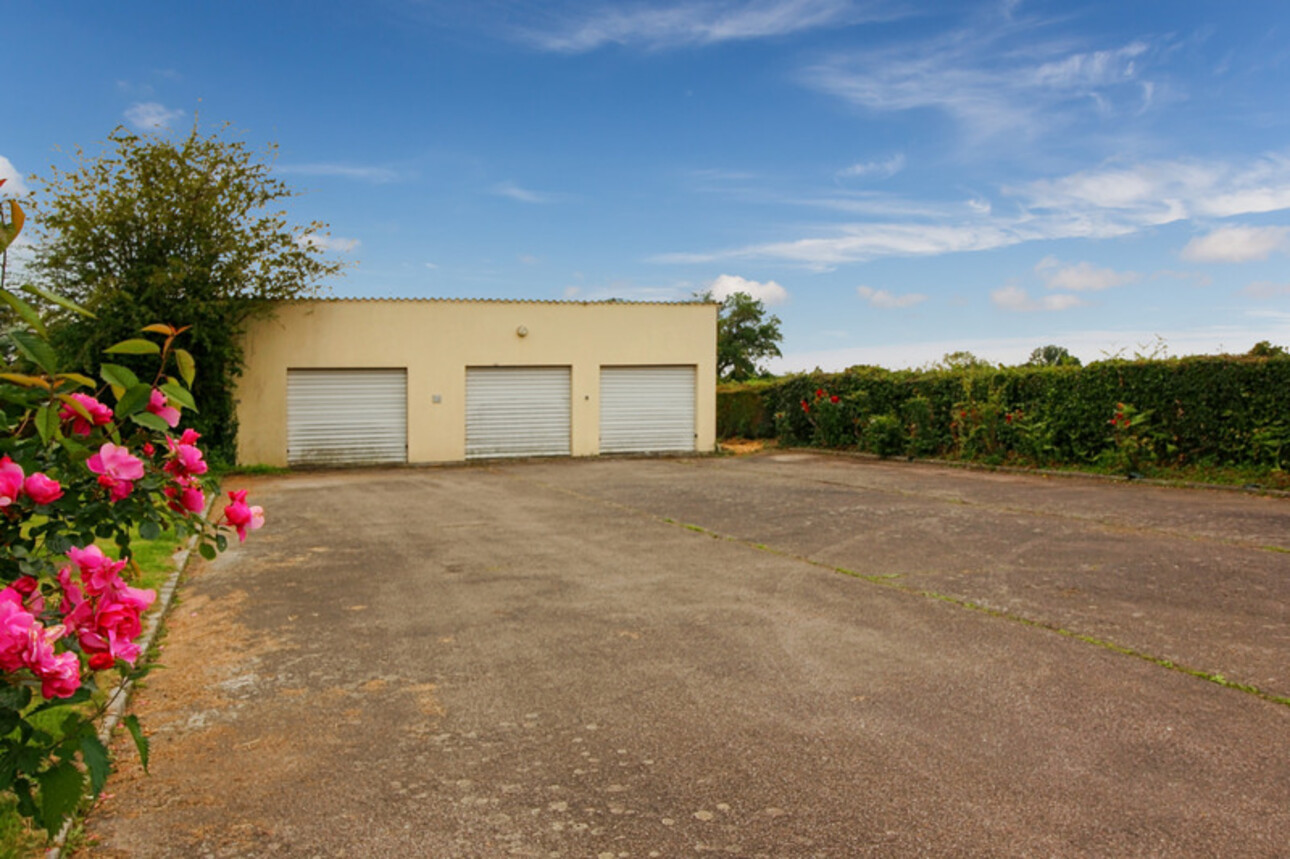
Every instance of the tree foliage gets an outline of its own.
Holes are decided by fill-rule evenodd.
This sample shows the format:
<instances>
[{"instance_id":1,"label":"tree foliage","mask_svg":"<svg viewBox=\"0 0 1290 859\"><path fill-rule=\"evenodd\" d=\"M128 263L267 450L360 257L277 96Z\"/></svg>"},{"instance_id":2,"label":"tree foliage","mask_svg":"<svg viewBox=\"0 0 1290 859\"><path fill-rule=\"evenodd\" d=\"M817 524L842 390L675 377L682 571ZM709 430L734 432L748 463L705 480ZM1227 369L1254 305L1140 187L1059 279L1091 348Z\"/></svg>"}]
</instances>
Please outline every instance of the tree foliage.
<instances>
[{"instance_id":1,"label":"tree foliage","mask_svg":"<svg viewBox=\"0 0 1290 859\"><path fill-rule=\"evenodd\" d=\"M96 376L102 350L160 318L192 329L191 351L200 369L192 387L204 410L192 422L206 435L212 455L231 460L236 429L232 388L244 360L239 339L250 316L270 310L270 301L316 294L323 279L339 272L342 264L324 257L324 223L291 224L282 206L296 193L272 174L273 147L260 154L232 136L227 125L203 135L196 125L186 136L138 135L118 126L93 156L77 147L74 168L65 171L53 166L49 179L38 178L36 201L41 227L30 268L43 287L87 307L97 318L65 315L52 334L56 346L66 361Z\"/></svg>"},{"instance_id":2,"label":"tree foliage","mask_svg":"<svg viewBox=\"0 0 1290 859\"><path fill-rule=\"evenodd\" d=\"M994 365L969 351L957 351L944 354L940 362L934 363L930 369L952 371L986 369L992 369Z\"/></svg>"},{"instance_id":3,"label":"tree foliage","mask_svg":"<svg viewBox=\"0 0 1290 859\"><path fill-rule=\"evenodd\" d=\"M1071 354L1065 347L1049 344L1033 350L1025 366L1082 366L1079 358Z\"/></svg>"},{"instance_id":4,"label":"tree foliage","mask_svg":"<svg viewBox=\"0 0 1290 859\"><path fill-rule=\"evenodd\" d=\"M718 315L717 334L717 370L719 378L737 381L742 381L767 372L757 364L763 359L782 356L778 345L782 340L779 317L767 315L763 302L741 292L735 292L722 301ZM700 297L704 300L715 300L709 291Z\"/></svg>"},{"instance_id":5,"label":"tree foliage","mask_svg":"<svg viewBox=\"0 0 1290 859\"><path fill-rule=\"evenodd\" d=\"M1250 357L1273 358L1285 358L1290 357L1290 353L1284 347L1272 344L1270 341L1265 340L1257 343L1251 348L1247 354Z\"/></svg>"}]
</instances>

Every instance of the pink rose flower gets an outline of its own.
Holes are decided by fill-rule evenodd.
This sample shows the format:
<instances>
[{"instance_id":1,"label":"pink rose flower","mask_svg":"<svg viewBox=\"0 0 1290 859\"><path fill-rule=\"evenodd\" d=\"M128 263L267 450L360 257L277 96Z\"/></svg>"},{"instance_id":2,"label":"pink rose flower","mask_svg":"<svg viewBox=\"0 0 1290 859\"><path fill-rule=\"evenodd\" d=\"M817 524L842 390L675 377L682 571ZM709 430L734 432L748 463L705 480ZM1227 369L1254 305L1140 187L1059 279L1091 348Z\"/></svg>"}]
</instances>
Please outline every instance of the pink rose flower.
<instances>
[{"instance_id":1,"label":"pink rose flower","mask_svg":"<svg viewBox=\"0 0 1290 859\"><path fill-rule=\"evenodd\" d=\"M260 506L249 506L244 502L248 491L244 490L229 491L230 502L226 506L224 512L225 523L235 528L238 534L240 541L244 542L248 530L257 530L263 526L265 521L263 510Z\"/></svg>"},{"instance_id":2,"label":"pink rose flower","mask_svg":"<svg viewBox=\"0 0 1290 859\"><path fill-rule=\"evenodd\" d=\"M90 434L93 427L105 424L112 420L113 414L112 409L91 396L79 393L73 393L69 396L83 406L90 416L91 421L87 421L73 410L69 405L65 405L60 412L60 418L64 420L73 419L72 430L73 434L85 436Z\"/></svg>"},{"instance_id":3,"label":"pink rose flower","mask_svg":"<svg viewBox=\"0 0 1290 859\"><path fill-rule=\"evenodd\" d=\"M107 557L97 545L91 545L83 549L75 547L70 548L67 554L69 558L81 572L81 580L87 594L91 596L97 596L107 591L125 586L118 573L126 566L126 561L113 561Z\"/></svg>"},{"instance_id":4,"label":"pink rose flower","mask_svg":"<svg viewBox=\"0 0 1290 859\"><path fill-rule=\"evenodd\" d=\"M49 504L63 496L64 492L59 482L40 472L36 472L26 478L24 485L25 492L38 505L44 505Z\"/></svg>"},{"instance_id":5,"label":"pink rose flower","mask_svg":"<svg viewBox=\"0 0 1290 859\"><path fill-rule=\"evenodd\" d=\"M98 483L109 490L111 500L115 502L127 497L133 489L133 481L142 478L144 474L143 461L130 454L126 448L108 442L101 447L99 452L88 459L85 465L94 473L99 475Z\"/></svg>"},{"instance_id":6,"label":"pink rose flower","mask_svg":"<svg viewBox=\"0 0 1290 859\"><path fill-rule=\"evenodd\" d=\"M149 401L146 407L147 411L160 417L172 428L178 425L180 418L180 411L169 404L166 396L161 390L153 388Z\"/></svg>"},{"instance_id":7,"label":"pink rose flower","mask_svg":"<svg viewBox=\"0 0 1290 859\"><path fill-rule=\"evenodd\" d=\"M22 607L22 596L11 588L5 588L0 593L0 671L13 672L25 667L25 655L30 645L31 631L37 625L34 616Z\"/></svg>"},{"instance_id":8,"label":"pink rose flower","mask_svg":"<svg viewBox=\"0 0 1290 859\"><path fill-rule=\"evenodd\" d=\"M7 455L0 459L0 508L7 507L15 503L23 489L24 473L21 467L15 463Z\"/></svg>"},{"instance_id":9,"label":"pink rose flower","mask_svg":"<svg viewBox=\"0 0 1290 859\"><path fill-rule=\"evenodd\" d=\"M53 655L37 668L33 669L42 682L41 688L42 694L46 699L71 697L77 691L81 684L79 661L75 653L68 651Z\"/></svg>"}]
</instances>

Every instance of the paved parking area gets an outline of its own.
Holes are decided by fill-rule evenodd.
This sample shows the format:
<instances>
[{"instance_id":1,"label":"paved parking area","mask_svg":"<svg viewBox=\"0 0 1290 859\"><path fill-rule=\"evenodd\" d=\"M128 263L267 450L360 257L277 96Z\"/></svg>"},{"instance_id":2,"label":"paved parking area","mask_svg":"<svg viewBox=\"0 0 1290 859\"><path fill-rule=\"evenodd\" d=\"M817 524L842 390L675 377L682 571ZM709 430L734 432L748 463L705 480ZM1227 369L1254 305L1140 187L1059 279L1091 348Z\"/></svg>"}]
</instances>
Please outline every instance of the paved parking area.
<instances>
[{"instance_id":1,"label":"paved parking area","mask_svg":"<svg viewBox=\"0 0 1290 859\"><path fill-rule=\"evenodd\" d=\"M245 545L193 570L169 627L162 663L135 705L154 737L151 776L126 761L88 827L92 856L595 856L1285 856L1290 839L1290 500L1228 493L977 472L789 452L736 458L555 461L448 468L307 473L249 481L270 522Z\"/></svg>"}]
</instances>

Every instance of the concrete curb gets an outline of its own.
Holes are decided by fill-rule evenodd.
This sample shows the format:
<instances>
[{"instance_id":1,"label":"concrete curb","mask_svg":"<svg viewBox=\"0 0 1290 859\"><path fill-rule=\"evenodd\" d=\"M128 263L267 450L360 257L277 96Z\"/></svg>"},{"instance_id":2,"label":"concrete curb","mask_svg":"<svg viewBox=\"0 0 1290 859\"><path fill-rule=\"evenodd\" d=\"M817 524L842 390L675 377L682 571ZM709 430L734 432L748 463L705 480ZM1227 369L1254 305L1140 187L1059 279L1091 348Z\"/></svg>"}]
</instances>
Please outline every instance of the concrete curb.
<instances>
[{"instance_id":1,"label":"concrete curb","mask_svg":"<svg viewBox=\"0 0 1290 859\"><path fill-rule=\"evenodd\" d=\"M170 609L179 581L186 567L199 535L193 533L185 546L172 556L174 568L159 591L156 607L148 616L141 637L138 641L142 654L149 653L165 616ZM123 716L130 697L133 684L124 678L111 693L111 702L104 716L98 732L99 739L106 747L113 732ZM53 845L45 852L45 859L61 859L68 836L79 815L73 815L67 819L54 840ZM208 520L218 498L218 492L212 498L204 514Z\"/></svg>"}]
</instances>

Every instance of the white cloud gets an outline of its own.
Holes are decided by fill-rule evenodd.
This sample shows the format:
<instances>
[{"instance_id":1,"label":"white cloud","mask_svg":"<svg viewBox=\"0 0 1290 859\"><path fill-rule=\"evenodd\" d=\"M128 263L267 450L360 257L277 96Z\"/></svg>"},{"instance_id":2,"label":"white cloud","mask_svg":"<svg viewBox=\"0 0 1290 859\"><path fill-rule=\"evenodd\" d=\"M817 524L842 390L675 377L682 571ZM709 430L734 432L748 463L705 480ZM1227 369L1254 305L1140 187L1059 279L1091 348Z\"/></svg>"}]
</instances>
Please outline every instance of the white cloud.
<instances>
[{"instance_id":1,"label":"white cloud","mask_svg":"<svg viewBox=\"0 0 1290 859\"><path fill-rule=\"evenodd\" d=\"M775 281L759 282L732 275L722 274L712 281L708 287L716 301L722 301L736 293L743 293L770 306L781 304L788 300L788 291Z\"/></svg>"},{"instance_id":2,"label":"white cloud","mask_svg":"<svg viewBox=\"0 0 1290 859\"><path fill-rule=\"evenodd\" d=\"M1272 299L1290 295L1290 282L1284 283L1278 283L1267 281L1254 281L1241 290L1241 294L1258 299Z\"/></svg>"},{"instance_id":3,"label":"white cloud","mask_svg":"<svg viewBox=\"0 0 1290 859\"><path fill-rule=\"evenodd\" d=\"M1290 253L1290 227L1258 227L1234 226L1217 229L1206 235L1192 239L1182 250L1181 255L1183 259L1194 262L1244 262L1266 260L1273 252Z\"/></svg>"},{"instance_id":4,"label":"white cloud","mask_svg":"<svg viewBox=\"0 0 1290 859\"><path fill-rule=\"evenodd\" d=\"M1196 217L1225 217L1290 209L1290 155L1277 152L1240 164L1189 159L1163 160L1083 171L1053 180L1042 180L1005 190L1034 212L1068 212L1085 220L1092 231L1124 231Z\"/></svg>"},{"instance_id":5,"label":"white cloud","mask_svg":"<svg viewBox=\"0 0 1290 859\"><path fill-rule=\"evenodd\" d=\"M862 285L857 287L857 294L872 306L884 309L896 309L910 307L921 303L927 299L927 295L916 293L908 293L901 295L897 295L885 290L875 289Z\"/></svg>"},{"instance_id":6,"label":"white cloud","mask_svg":"<svg viewBox=\"0 0 1290 859\"><path fill-rule=\"evenodd\" d=\"M905 164L905 157L901 152L888 158L879 161L861 162L841 170L836 174L840 178L856 178L868 176L876 176L881 178L890 177L904 168Z\"/></svg>"},{"instance_id":7,"label":"white cloud","mask_svg":"<svg viewBox=\"0 0 1290 859\"><path fill-rule=\"evenodd\" d=\"M425 268L432 270L438 269L439 267L438 265L432 262L425 262L424 265Z\"/></svg>"},{"instance_id":8,"label":"white cloud","mask_svg":"<svg viewBox=\"0 0 1290 859\"><path fill-rule=\"evenodd\" d=\"M881 3L865 3L854 0L752 0L746 3L727 0L707 0L703 2L679 2L666 6L606 4L581 17L564 19L544 28L530 28L521 32L521 38L542 50L571 54L592 51L608 44L630 45L657 50L781 36L823 27L834 27L894 17Z\"/></svg>"},{"instance_id":9,"label":"white cloud","mask_svg":"<svg viewBox=\"0 0 1290 859\"><path fill-rule=\"evenodd\" d=\"M925 203L872 194L818 199L800 199L795 202L832 208L877 220L840 224L816 235L708 251L664 253L653 258L659 262L699 263L727 260L771 260L794 263L818 270L890 256L929 256L1006 247L1030 241L1125 236L1150 227L1180 220L1260 212L1284 200L1284 208L1290 208L1290 154L1272 154L1241 163L1179 159L1102 168L1000 189L1012 202L1008 207L959 202Z\"/></svg>"},{"instance_id":10,"label":"white cloud","mask_svg":"<svg viewBox=\"0 0 1290 859\"><path fill-rule=\"evenodd\" d=\"M1051 290L1061 289L1078 292L1085 291L1099 291L1113 287L1135 283L1141 279L1139 274L1131 271L1120 272L1107 268L1097 268L1087 262L1082 262L1072 265L1064 265L1051 256L1040 261L1035 270L1044 278L1046 287Z\"/></svg>"},{"instance_id":11,"label":"white cloud","mask_svg":"<svg viewBox=\"0 0 1290 859\"><path fill-rule=\"evenodd\" d=\"M296 240L298 244L315 248L325 252L335 252L346 253L355 250L361 243L359 239L317 234L307 234L298 237Z\"/></svg>"},{"instance_id":12,"label":"white cloud","mask_svg":"<svg viewBox=\"0 0 1290 859\"><path fill-rule=\"evenodd\" d=\"M1066 124L1068 114L1093 108L1103 113L1112 112L1118 100L1132 100L1135 112L1143 109L1141 72L1150 47L1141 40L1107 50L1077 51L1064 42L1036 42L1034 30L1024 24L1001 23L987 32L960 31L897 47L830 59L806 70L801 76L804 84L872 111L889 112L923 109L938 110L954 118L977 141L1010 135L1031 138ZM1027 41L1013 49L1005 41L1015 36ZM1123 89L1124 99L1115 97Z\"/></svg>"},{"instance_id":13,"label":"white cloud","mask_svg":"<svg viewBox=\"0 0 1290 859\"><path fill-rule=\"evenodd\" d=\"M1016 285L1008 285L992 291L990 295L992 303L1001 309L1017 312L1048 311L1061 311L1070 309L1085 304L1078 296L1067 294L1042 295L1038 300L1031 298L1026 290Z\"/></svg>"},{"instance_id":14,"label":"white cloud","mask_svg":"<svg viewBox=\"0 0 1290 859\"><path fill-rule=\"evenodd\" d=\"M496 184L490 189L490 193L525 203L536 204L543 204L556 202L563 198L560 194L536 191L524 188L510 181L505 181Z\"/></svg>"},{"instance_id":15,"label":"white cloud","mask_svg":"<svg viewBox=\"0 0 1290 859\"><path fill-rule=\"evenodd\" d=\"M295 165L277 165L275 169L279 172L286 174L330 176L366 181L379 184L395 181L400 175L392 169L374 166L353 165L336 163L310 163Z\"/></svg>"},{"instance_id":16,"label":"white cloud","mask_svg":"<svg viewBox=\"0 0 1290 859\"><path fill-rule=\"evenodd\" d=\"M6 180L0 192L3 196L10 198L25 195L29 190L23 181L23 177L8 158L0 155L0 179Z\"/></svg>"},{"instance_id":17,"label":"white cloud","mask_svg":"<svg viewBox=\"0 0 1290 859\"><path fill-rule=\"evenodd\" d=\"M141 102L134 104L125 111L124 116L136 129L144 131L155 131L169 129L172 123L184 116L184 111L177 109L169 109L157 102Z\"/></svg>"}]
</instances>

